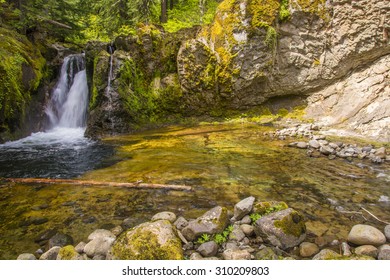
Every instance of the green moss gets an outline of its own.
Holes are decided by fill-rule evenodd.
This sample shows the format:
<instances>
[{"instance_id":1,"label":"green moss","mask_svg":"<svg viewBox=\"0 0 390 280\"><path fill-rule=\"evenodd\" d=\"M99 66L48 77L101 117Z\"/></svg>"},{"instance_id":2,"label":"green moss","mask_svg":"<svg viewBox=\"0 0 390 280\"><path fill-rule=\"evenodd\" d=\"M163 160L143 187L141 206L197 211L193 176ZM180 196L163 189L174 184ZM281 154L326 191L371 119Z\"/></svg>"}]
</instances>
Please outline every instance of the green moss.
<instances>
[{"instance_id":1,"label":"green moss","mask_svg":"<svg viewBox=\"0 0 390 280\"><path fill-rule=\"evenodd\" d=\"M291 15L290 11L289 10L289 0L281 0L281 3L279 13L279 19L282 21L286 21L290 19Z\"/></svg>"},{"instance_id":2,"label":"green moss","mask_svg":"<svg viewBox=\"0 0 390 280\"><path fill-rule=\"evenodd\" d=\"M269 201L265 202L261 202L254 204L253 209L253 213L257 213L262 216L265 215L275 212L283 210L288 208L288 206L285 202L281 201Z\"/></svg>"},{"instance_id":3,"label":"green moss","mask_svg":"<svg viewBox=\"0 0 390 280\"><path fill-rule=\"evenodd\" d=\"M118 90L121 97L124 102L125 108L128 113L134 122L142 123L149 121L153 116L154 106L154 97L149 90L147 81L144 77L144 75L137 65L134 60L128 58L123 64L120 70L119 81L119 86Z\"/></svg>"},{"instance_id":4,"label":"green moss","mask_svg":"<svg viewBox=\"0 0 390 280\"><path fill-rule=\"evenodd\" d=\"M93 68L94 70L92 78L92 85L91 89L89 106L89 110L92 110L97 106L99 93L100 92L105 88L106 84L107 75L106 71L107 67L107 63L109 58L109 54L105 51L101 51L100 53L96 55L93 59Z\"/></svg>"},{"instance_id":5,"label":"green moss","mask_svg":"<svg viewBox=\"0 0 390 280\"><path fill-rule=\"evenodd\" d=\"M306 231L306 227L302 216L296 211L292 211L290 215L285 216L282 220L277 220L274 222L274 226L281 229L285 234L287 234L292 235L296 237L300 237Z\"/></svg>"},{"instance_id":6,"label":"green moss","mask_svg":"<svg viewBox=\"0 0 390 280\"><path fill-rule=\"evenodd\" d=\"M45 61L36 47L29 42L26 37L10 30L0 27L0 125L8 127L11 125L15 127L19 125L21 121L24 117L26 108L29 103L31 96L37 89L43 76L44 71Z\"/></svg>"},{"instance_id":7,"label":"green moss","mask_svg":"<svg viewBox=\"0 0 390 280\"><path fill-rule=\"evenodd\" d=\"M127 234L120 236L117 241L113 247L112 252L115 257L122 260L178 260L183 259L183 253L181 248L181 244L179 240L171 240L162 246L159 242L157 236L150 231L146 231L138 228L135 233L131 235L131 239L128 239Z\"/></svg>"},{"instance_id":8,"label":"green moss","mask_svg":"<svg viewBox=\"0 0 390 280\"><path fill-rule=\"evenodd\" d=\"M77 258L78 253L76 252L74 247L72 245L68 245L60 249L58 255L61 260L74 260L76 256Z\"/></svg>"}]
</instances>

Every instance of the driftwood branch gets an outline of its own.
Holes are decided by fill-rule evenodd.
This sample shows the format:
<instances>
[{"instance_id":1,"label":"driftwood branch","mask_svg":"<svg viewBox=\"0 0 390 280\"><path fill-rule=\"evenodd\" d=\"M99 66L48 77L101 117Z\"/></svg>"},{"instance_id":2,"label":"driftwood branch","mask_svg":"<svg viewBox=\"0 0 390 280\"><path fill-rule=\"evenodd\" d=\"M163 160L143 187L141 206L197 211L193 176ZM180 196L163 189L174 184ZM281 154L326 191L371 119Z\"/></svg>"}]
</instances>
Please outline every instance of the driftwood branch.
<instances>
[{"instance_id":1,"label":"driftwood branch","mask_svg":"<svg viewBox=\"0 0 390 280\"><path fill-rule=\"evenodd\" d=\"M368 213L368 214L378 221L385 224L390 225L390 223L382 220L378 218L373 214L366 209L362 207L361 208L361 209Z\"/></svg>"},{"instance_id":2,"label":"driftwood branch","mask_svg":"<svg viewBox=\"0 0 390 280\"><path fill-rule=\"evenodd\" d=\"M117 182L103 182L91 180L85 180L63 179L59 179L37 178L1 178L0 181L5 181L17 183L32 184L67 184L85 186L100 186L117 187L121 187L139 189L160 189L173 190L188 191L192 190L191 186L183 185L174 185L158 184L135 182L129 182L125 183Z\"/></svg>"}]
</instances>

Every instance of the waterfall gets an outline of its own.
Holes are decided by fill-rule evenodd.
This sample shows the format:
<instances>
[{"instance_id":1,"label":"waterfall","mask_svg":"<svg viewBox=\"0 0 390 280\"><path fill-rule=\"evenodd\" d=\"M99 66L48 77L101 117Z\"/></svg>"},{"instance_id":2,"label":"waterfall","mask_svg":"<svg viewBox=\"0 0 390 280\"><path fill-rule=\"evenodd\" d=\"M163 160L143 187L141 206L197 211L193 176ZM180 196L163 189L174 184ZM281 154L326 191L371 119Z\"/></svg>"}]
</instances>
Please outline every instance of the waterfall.
<instances>
[{"instance_id":1,"label":"waterfall","mask_svg":"<svg viewBox=\"0 0 390 280\"><path fill-rule=\"evenodd\" d=\"M109 93L111 89L111 83L113 72L113 57L114 47L110 45L108 47L108 51L110 55L110 61L109 70L108 81L107 90L106 88L108 94Z\"/></svg>"},{"instance_id":2,"label":"waterfall","mask_svg":"<svg viewBox=\"0 0 390 280\"><path fill-rule=\"evenodd\" d=\"M50 123L50 128L62 127L67 128L73 128L84 127L86 123L86 118L88 102L88 91L85 67L84 56L83 54L79 54L75 55L71 55L65 58L62 66L59 80L55 88L52 93L51 99L45 111L45 112L49 119Z\"/></svg>"}]
</instances>

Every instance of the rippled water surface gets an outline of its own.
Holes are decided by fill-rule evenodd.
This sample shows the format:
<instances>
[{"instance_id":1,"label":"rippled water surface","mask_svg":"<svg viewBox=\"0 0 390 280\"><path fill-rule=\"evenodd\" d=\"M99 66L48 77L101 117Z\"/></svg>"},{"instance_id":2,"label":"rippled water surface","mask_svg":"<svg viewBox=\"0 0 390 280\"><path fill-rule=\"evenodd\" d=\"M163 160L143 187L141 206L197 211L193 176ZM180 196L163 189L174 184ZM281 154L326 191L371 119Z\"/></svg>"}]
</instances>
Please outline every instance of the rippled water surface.
<instances>
[{"instance_id":1,"label":"rippled water surface","mask_svg":"<svg viewBox=\"0 0 390 280\"><path fill-rule=\"evenodd\" d=\"M125 182L142 181L146 183L185 184L193 187L192 191L135 190L115 187L96 187L64 185L30 185L2 183L0 189L0 259L14 258L22 252L34 252L40 247L33 240L47 229L54 229L71 235L76 243L87 238L88 234L96 228L111 228L129 217L133 225L148 220L155 213L161 211L172 211L187 218L195 217L213 206L220 205L231 208L241 199L251 195L260 200L282 200L303 213L307 220L308 230L317 235L330 234L345 238L351 225L362 221L361 215L352 214L364 207L383 220L390 218L389 188L390 168L388 164L374 165L364 161L329 160L325 157L311 158L306 156L305 151L286 147L287 142L272 140L262 135L268 128L255 125L207 125L190 128L174 127L132 135L113 137L104 141L105 147L114 147L116 152L102 165L96 164L103 153L93 155L84 153L88 146L80 149L79 156L74 157L75 162L85 162L89 169L78 167L74 177L83 173L79 179ZM30 175L22 172L24 164L28 166L35 158L19 158L15 147L15 156L18 160L4 172L2 167L0 176L10 175L15 168L22 176L29 177L51 174L52 163L44 165L37 164ZM68 165L63 165L63 169L73 169ZM89 161L96 156L96 162ZM66 156L60 153L61 158Z\"/></svg>"}]
</instances>

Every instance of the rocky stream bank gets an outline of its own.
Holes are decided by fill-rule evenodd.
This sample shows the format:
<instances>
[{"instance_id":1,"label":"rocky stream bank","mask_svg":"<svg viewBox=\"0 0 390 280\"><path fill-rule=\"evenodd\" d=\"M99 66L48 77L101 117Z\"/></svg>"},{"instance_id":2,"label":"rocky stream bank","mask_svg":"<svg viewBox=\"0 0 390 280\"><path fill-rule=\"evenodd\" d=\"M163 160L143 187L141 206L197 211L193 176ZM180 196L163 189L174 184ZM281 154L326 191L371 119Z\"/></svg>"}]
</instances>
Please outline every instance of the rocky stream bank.
<instances>
[{"instance_id":1,"label":"rocky stream bank","mask_svg":"<svg viewBox=\"0 0 390 280\"><path fill-rule=\"evenodd\" d=\"M179 260L183 259L198 260L265 260L302 259L325 260L335 259L390 260L390 225L379 229L368 224L358 224L352 227L348 235L343 238L335 238L330 235L318 236L306 229L304 216L283 202L277 201L262 201L253 197L248 197L235 204L233 211L221 206L217 206L209 210L196 219L186 219L182 216L178 217L172 212L161 212L154 215L150 221L128 228L125 219L122 224L111 229L98 229L91 233L86 241L74 244L71 236L60 233L52 234L48 231L42 235L39 242L41 248L33 254L27 253L19 255L18 260L71 260L162 259Z\"/></svg>"}]
</instances>

